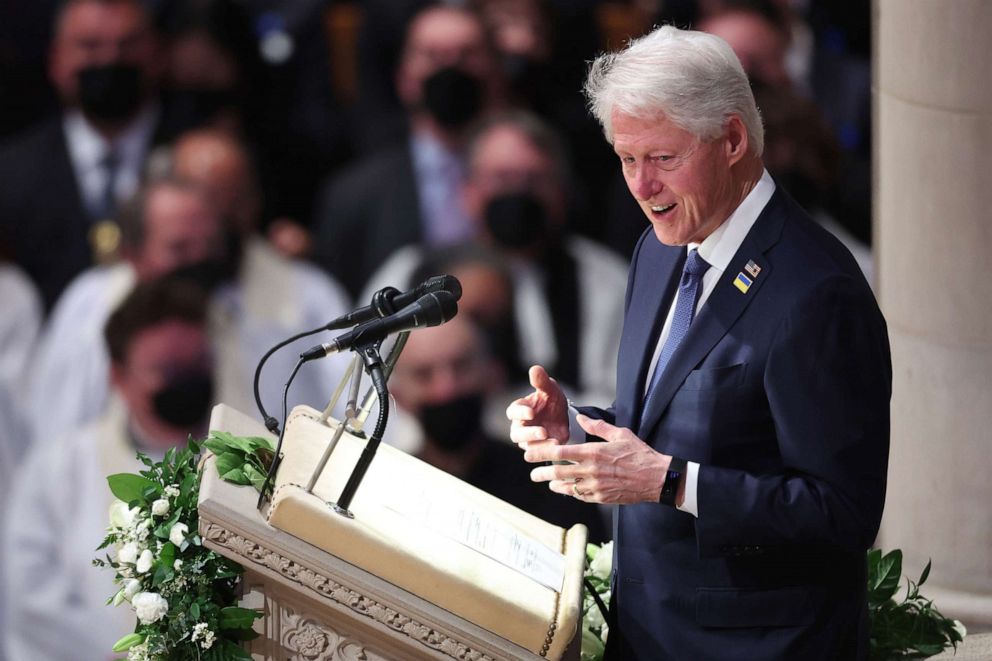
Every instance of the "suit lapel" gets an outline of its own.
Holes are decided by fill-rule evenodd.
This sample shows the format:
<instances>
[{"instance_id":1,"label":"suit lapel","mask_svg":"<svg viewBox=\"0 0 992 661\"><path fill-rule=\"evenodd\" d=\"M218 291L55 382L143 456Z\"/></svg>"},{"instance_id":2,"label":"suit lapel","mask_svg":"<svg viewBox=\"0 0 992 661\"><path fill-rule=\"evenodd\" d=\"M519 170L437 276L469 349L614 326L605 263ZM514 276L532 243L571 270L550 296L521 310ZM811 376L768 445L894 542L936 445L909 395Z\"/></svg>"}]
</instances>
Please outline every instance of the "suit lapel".
<instances>
[{"instance_id":1,"label":"suit lapel","mask_svg":"<svg viewBox=\"0 0 992 661\"><path fill-rule=\"evenodd\" d=\"M652 234L643 241L644 254L637 259L638 268L632 288L633 293L628 307L618 363L619 364L617 402L631 402L631 406L627 411L619 410L617 424L634 429L641 415L643 388L659 332L675 292L686 257L685 249L663 246Z\"/></svg>"},{"instance_id":2,"label":"suit lapel","mask_svg":"<svg viewBox=\"0 0 992 661\"><path fill-rule=\"evenodd\" d=\"M643 413L637 432L640 438L648 438L677 391L686 378L730 329L772 275L773 266L764 253L774 244L781 232L784 214L779 212L783 200L780 190L776 192L747 235L705 303L699 311L682 343L673 354L647 408ZM739 274L744 274L752 282L745 293L734 284ZM752 259L761 269L757 277L750 276L745 268Z\"/></svg>"}]
</instances>

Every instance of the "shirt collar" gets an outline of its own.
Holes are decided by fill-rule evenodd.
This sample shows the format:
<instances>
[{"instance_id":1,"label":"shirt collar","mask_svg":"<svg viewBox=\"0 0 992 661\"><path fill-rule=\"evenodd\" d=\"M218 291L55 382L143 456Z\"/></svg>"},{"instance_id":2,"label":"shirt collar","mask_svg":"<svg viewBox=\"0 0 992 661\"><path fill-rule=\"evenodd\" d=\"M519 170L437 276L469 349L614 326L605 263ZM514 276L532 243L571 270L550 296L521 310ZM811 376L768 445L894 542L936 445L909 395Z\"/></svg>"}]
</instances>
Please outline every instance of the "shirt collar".
<instances>
[{"instance_id":1,"label":"shirt collar","mask_svg":"<svg viewBox=\"0 0 992 661\"><path fill-rule=\"evenodd\" d=\"M452 166L461 168L461 160L458 154L450 150L441 142L428 132L422 131L411 134L411 146L415 170L426 173L434 173L441 172Z\"/></svg>"},{"instance_id":2,"label":"shirt collar","mask_svg":"<svg viewBox=\"0 0 992 661\"><path fill-rule=\"evenodd\" d=\"M761 178L741 203L722 224L700 243L689 243L686 250L698 249L699 255L712 267L724 272L746 236L775 191L776 185L767 170L763 170Z\"/></svg>"},{"instance_id":3,"label":"shirt collar","mask_svg":"<svg viewBox=\"0 0 992 661\"><path fill-rule=\"evenodd\" d=\"M119 159L123 161L141 161L151 140L160 112L157 104L147 104L111 144L85 117L77 108L66 112L63 118L63 125L68 147L72 161L86 167L99 165L109 148L113 147L117 150Z\"/></svg>"}]
</instances>

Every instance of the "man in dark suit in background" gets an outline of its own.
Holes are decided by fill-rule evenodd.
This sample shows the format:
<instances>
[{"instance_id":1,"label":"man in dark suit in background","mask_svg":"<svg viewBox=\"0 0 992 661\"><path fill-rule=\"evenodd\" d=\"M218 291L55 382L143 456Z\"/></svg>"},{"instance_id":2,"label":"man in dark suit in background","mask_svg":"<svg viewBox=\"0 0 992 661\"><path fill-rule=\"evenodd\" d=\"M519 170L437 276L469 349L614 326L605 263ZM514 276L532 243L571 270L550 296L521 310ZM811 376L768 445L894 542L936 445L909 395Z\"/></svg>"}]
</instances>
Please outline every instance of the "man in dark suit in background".
<instances>
[{"instance_id":1,"label":"man in dark suit in background","mask_svg":"<svg viewBox=\"0 0 992 661\"><path fill-rule=\"evenodd\" d=\"M397 92L409 114L409 139L375 154L329 180L319 192L315 205L315 260L345 285L353 296L358 294L368 277L398 248L413 243L431 246L454 244L470 237L475 228L462 207L460 189L465 177L464 145L469 127L483 112L497 105L502 96L502 80L493 50L480 17L467 9L450 6L433 6L418 13L410 24L396 78Z\"/></svg>"},{"instance_id":2,"label":"man in dark suit in background","mask_svg":"<svg viewBox=\"0 0 992 661\"><path fill-rule=\"evenodd\" d=\"M152 145L163 137L162 111L156 95L162 60L150 20L140 2L133 0L70 0L61 7L55 21L55 34L50 53L49 76L63 106L63 111L14 137L0 151L0 232L14 259L36 282L49 309L68 282L97 259L115 253L117 233L105 221L113 216L117 203L135 192L147 154Z\"/></svg>"},{"instance_id":3,"label":"man in dark suit in background","mask_svg":"<svg viewBox=\"0 0 992 661\"><path fill-rule=\"evenodd\" d=\"M761 163L763 129L745 74L729 46L717 37L666 26L593 63L586 86L591 106L621 162L626 183L651 224L635 248L628 281L615 406L576 417L584 432L606 442L568 445L568 402L543 367L531 368L533 393L510 404L511 434L530 462L566 462L534 468L531 478L586 502L620 503L614 523L615 555L608 659L859 659L867 656L866 550L874 540L881 517L887 464L891 368L886 326L869 288L850 254L775 184Z\"/></svg>"}]
</instances>

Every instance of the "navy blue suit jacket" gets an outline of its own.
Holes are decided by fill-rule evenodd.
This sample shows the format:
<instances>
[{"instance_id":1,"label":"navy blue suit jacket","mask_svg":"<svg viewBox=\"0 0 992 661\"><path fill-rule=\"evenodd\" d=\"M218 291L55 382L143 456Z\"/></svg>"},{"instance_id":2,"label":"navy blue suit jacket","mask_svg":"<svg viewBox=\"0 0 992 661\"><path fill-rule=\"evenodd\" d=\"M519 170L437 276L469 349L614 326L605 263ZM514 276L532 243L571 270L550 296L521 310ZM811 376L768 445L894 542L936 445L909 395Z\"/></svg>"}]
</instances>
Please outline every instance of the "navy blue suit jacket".
<instances>
[{"instance_id":1,"label":"navy blue suit jacket","mask_svg":"<svg viewBox=\"0 0 992 661\"><path fill-rule=\"evenodd\" d=\"M685 248L663 246L649 228L635 248L626 297L625 323L618 361L618 392L614 407L602 414L616 425L629 428L658 451L698 462L698 517L652 502L619 507L614 526L615 567L610 659L857 659L865 654L867 641L865 553L878 531L884 499L888 449L891 368L886 326L872 294L852 256L779 188L767 204L669 362L651 409L642 411L643 390L653 352L685 259ZM732 284L750 260L761 268L745 294Z\"/></svg>"}]
</instances>

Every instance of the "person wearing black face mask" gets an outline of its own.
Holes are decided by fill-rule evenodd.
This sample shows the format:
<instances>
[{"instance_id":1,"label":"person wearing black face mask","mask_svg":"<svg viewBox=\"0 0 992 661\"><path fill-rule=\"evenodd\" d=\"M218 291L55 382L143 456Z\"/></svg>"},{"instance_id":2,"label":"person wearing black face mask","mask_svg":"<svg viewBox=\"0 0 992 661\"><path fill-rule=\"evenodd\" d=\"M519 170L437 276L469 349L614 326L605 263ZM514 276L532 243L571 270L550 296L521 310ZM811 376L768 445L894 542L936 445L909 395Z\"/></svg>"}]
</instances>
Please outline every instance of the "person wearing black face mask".
<instances>
[{"instance_id":1,"label":"person wearing black face mask","mask_svg":"<svg viewBox=\"0 0 992 661\"><path fill-rule=\"evenodd\" d=\"M391 147L379 151L325 182L316 199L314 220L314 258L340 281L356 295L375 269L396 250L411 243L435 248L471 239L475 229L460 196L466 173L464 149L469 126L504 103L505 82L483 22L475 11L449 6L433 6L418 13L410 23L396 77L396 90L406 112L408 133L405 138L390 139Z\"/></svg>"},{"instance_id":2,"label":"person wearing black face mask","mask_svg":"<svg viewBox=\"0 0 992 661\"><path fill-rule=\"evenodd\" d=\"M414 417L424 436L417 456L425 461L519 508L557 525L568 527L575 523L588 525L591 540L602 541L606 533L603 519L598 510L560 498L538 488L529 480L529 469L522 467L515 449L506 442L493 439L485 432L483 422L488 394L499 389L504 367L492 358L480 329L468 317L460 316L441 326L412 332L389 382L390 390L402 412Z\"/></svg>"},{"instance_id":3,"label":"person wearing black face mask","mask_svg":"<svg viewBox=\"0 0 992 661\"><path fill-rule=\"evenodd\" d=\"M111 220L122 202L136 191L148 152L183 128L174 124L159 101L158 86L162 58L147 12L139 0L71 0L60 5L55 21L48 71L62 110L13 137L0 153L0 233L6 234L13 258L39 286L47 310L72 278L94 262L101 263L112 260L116 230Z\"/></svg>"},{"instance_id":4,"label":"person wearing black face mask","mask_svg":"<svg viewBox=\"0 0 992 661\"><path fill-rule=\"evenodd\" d=\"M21 467L7 504L9 516L0 556L10 598L7 647L11 659L38 658L60 661L107 658L116 639L134 630L134 615L126 610L106 608L106 598L115 589L110 574L92 571L93 552L106 534L107 512L114 497L107 487L107 474L139 472L145 468L136 458L136 449L159 459L170 449L205 434L211 405L213 361L206 326L206 294L189 283L166 279L140 284L113 314L106 325L105 338L111 358L111 374L114 396L99 418L67 434L37 439ZM71 601L72 608L52 608L53 593Z\"/></svg>"},{"instance_id":5,"label":"person wearing black face mask","mask_svg":"<svg viewBox=\"0 0 992 661\"><path fill-rule=\"evenodd\" d=\"M467 147L469 171L462 195L477 232L477 241L497 253L512 278L516 355L524 368L511 374L511 382L526 381L526 366L547 363L555 365L556 375L577 397L607 406L614 398L615 360L621 332L627 266L622 259L604 247L568 231L570 212L567 182L567 161L557 133L534 114L511 110L488 117L474 128ZM410 276L432 252L409 246L384 263L369 281L361 298L384 286L408 286L415 281Z\"/></svg>"}]
</instances>

